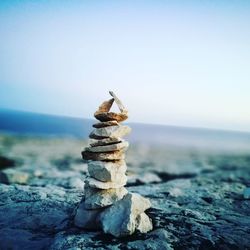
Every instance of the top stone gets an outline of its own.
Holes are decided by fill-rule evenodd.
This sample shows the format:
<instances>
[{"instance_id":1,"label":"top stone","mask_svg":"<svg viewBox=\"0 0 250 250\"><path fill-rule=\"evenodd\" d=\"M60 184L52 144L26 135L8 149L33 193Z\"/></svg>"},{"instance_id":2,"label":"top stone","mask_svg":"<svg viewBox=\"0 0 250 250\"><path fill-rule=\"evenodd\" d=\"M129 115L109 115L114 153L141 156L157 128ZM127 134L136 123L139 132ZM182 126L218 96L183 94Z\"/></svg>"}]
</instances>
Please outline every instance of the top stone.
<instances>
[{"instance_id":1,"label":"top stone","mask_svg":"<svg viewBox=\"0 0 250 250\"><path fill-rule=\"evenodd\" d=\"M100 121L103 122L114 121L121 122L127 119L128 117L128 112L125 108L122 103L112 91L109 92L113 98L109 100L104 102L100 105L98 109L94 114L95 118ZM117 105L121 113L109 112L112 106L114 101Z\"/></svg>"},{"instance_id":2,"label":"top stone","mask_svg":"<svg viewBox=\"0 0 250 250\"><path fill-rule=\"evenodd\" d=\"M127 111L123 104L122 103L114 93L115 92L109 91L110 95L114 98L114 100L116 103L121 112L124 113L124 112L127 113Z\"/></svg>"},{"instance_id":3,"label":"top stone","mask_svg":"<svg viewBox=\"0 0 250 250\"><path fill-rule=\"evenodd\" d=\"M111 108L113 104L114 100L114 98L111 99L107 101L105 101L99 106L98 111L102 113L103 112L109 112L109 111Z\"/></svg>"}]
</instances>

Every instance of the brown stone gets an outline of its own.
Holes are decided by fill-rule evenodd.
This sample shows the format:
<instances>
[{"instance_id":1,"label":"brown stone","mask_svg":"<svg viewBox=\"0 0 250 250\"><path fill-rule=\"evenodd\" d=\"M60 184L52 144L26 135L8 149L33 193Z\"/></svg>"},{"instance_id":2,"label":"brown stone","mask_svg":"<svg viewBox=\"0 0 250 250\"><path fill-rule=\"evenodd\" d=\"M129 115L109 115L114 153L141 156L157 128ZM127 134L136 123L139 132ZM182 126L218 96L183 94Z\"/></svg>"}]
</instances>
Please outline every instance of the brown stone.
<instances>
[{"instance_id":1,"label":"brown stone","mask_svg":"<svg viewBox=\"0 0 250 250\"><path fill-rule=\"evenodd\" d=\"M84 160L104 161L121 160L123 160L125 157L123 149L118 151L103 153L104 152L100 153L84 151L82 152L82 156Z\"/></svg>"},{"instance_id":2,"label":"brown stone","mask_svg":"<svg viewBox=\"0 0 250 250\"><path fill-rule=\"evenodd\" d=\"M121 122L126 120L128 118L128 114L127 113L123 113L107 112L95 112L94 116L95 116L96 119L102 122L110 121L112 120L116 120L117 122Z\"/></svg>"},{"instance_id":3,"label":"brown stone","mask_svg":"<svg viewBox=\"0 0 250 250\"><path fill-rule=\"evenodd\" d=\"M119 143L124 141L123 139L119 138L103 138L105 139L98 140L94 139L90 139L90 143L89 141L90 146L94 147L97 146L102 146L114 144Z\"/></svg>"},{"instance_id":4,"label":"brown stone","mask_svg":"<svg viewBox=\"0 0 250 250\"><path fill-rule=\"evenodd\" d=\"M111 108L113 104L114 100L114 98L111 99L107 101L105 101L101 104L96 112L102 113L105 112L109 112L109 111Z\"/></svg>"},{"instance_id":5,"label":"brown stone","mask_svg":"<svg viewBox=\"0 0 250 250\"><path fill-rule=\"evenodd\" d=\"M93 125L94 128L99 128L111 126L118 125L118 122L114 120L110 120L112 121L102 122L94 124Z\"/></svg>"}]
</instances>

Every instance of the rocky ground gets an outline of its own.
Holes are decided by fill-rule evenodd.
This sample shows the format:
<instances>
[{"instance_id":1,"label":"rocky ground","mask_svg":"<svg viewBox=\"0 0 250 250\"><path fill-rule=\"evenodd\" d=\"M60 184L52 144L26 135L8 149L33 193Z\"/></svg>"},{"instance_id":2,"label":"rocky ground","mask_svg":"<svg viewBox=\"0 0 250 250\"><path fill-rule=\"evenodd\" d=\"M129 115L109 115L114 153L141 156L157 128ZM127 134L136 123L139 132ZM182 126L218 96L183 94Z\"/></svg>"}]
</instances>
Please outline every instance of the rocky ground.
<instances>
[{"instance_id":1,"label":"rocky ground","mask_svg":"<svg viewBox=\"0 0 250 250\"><path fill-rule=\"evenodd\" d=\"M154 230L144 236L139 234L120 239L98 232L81 230L73 225L73 217L77 206L82 197L87 167L81 160L80 151L87 143L73 138L47 138L1 135L0 142L0 249L160 249L250 249L250 200L243 197L243 192L250 184L250 153L206 150L201 151L194 148L184 148L169 146L131 145L127 154L128 174L129 178L128 189L149 198L154 206L146 212L152 218L154 225Z\"/></svg>"}]
</instances>

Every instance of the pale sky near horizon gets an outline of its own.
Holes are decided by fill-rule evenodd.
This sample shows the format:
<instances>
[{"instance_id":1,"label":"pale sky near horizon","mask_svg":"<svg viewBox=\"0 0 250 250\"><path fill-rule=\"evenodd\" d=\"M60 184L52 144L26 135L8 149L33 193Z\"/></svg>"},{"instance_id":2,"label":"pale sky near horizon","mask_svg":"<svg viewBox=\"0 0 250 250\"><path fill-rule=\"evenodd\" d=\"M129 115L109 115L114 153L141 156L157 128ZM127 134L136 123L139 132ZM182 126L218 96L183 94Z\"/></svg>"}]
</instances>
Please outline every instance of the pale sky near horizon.
<instances>
[{"instance_id":1,"label":"pale sky near horizon","mask_svg":"<svg viewBox=\"0 0 250 250\"><path fill-rule=\"evenodd\" d=\"M118 95L130 112L130 122L138 122L250 131L250 1L213 0L131 1L27 1L9 1L1 0L0 5L0 108L6 108L53 114L90 118L101 102L109 98L108 91L112 90Z\"/></svg>"}]
</instances>

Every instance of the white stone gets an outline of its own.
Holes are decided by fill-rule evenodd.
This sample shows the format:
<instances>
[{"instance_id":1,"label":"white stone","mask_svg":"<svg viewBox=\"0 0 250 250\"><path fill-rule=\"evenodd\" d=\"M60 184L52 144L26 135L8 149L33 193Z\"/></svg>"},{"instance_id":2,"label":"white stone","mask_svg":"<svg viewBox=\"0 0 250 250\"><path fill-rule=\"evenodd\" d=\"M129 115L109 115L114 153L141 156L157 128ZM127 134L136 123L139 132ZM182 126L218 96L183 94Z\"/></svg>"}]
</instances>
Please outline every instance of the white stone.
<instances>
[{"instance_id":1,"label":"white stone","mask_svg":"<svg viewBox=\"0 0 250 250\"><path fill-rule=\"evenodd\" d=\"M81 201L78 208L77 207L76 214L74 220L74 224L78 227L88 229L100 229L100 225L98 221L98 217L102 210L99 209L95 210L87 210L85 207L84 201Z\"/></svg>"},{"instance_id":2,"label":"white stone","mask_svg":"<svg viewBox=\"0 0 250 250\"><path fill-rule=\"evenodd\" d=\"M124 176L126 172L127 168L125 161L121 160L122 161L118 161L112 162L113 161L108 162L102 161L90 161L88 164L88 171L90 176L98 180L106 182L110 181L113 182L116 180L121 178L121 175Z\"/></svg>"},{"instance_id":3,"label":"white stone","mask_svg":"<svg viewBox=\"0 0 250 250\"><path fill-rule=\"evenodd\" d=\"M122 113L127 113L128 111L127 110L122 103L114 93L113 91L109 91L110 95L113 97L115 102Z\"/></svg>"},{"instance_id":4,"label":"white stone","mask_svg":"<svg viewBox=\"0 0 250 250\"><path fill-rule=\"evenodd\" d=\"M248 187L244 189L243 195L244 199L250 199L250 187Z\"/></svg>"},{"instance_id":5,"label":"white stone","mask_svg":"<svg viewBox=\"0 0 250 250\"><path fill-rule=\"evenodd\" d=\"M111 234L116 237L120 237L130 235L135 232L137 225L141 230L145 227L140 224L143 223L140 217L139 221L140 223L138 225L138 219L136 222L136 218L152 205L149 200L145 198L138 194L128 193L124 198L120 200L111 206L107 208L100 214L99 218L103 231L107 233Z\"/></svg>"},{"instance_id":6,"label":"white stone","mask_svg":"<svg viewBox=\"0 0 250 250\"><path fill-rule=\"evenodd\" d=\"M136 230L137 230L141 233L147 233L147 232L152 230L153 228L152 222L150 218L144 213L143 213L139 215L138 215L136 219Z\"/></svg>"},{"instance_id":7,"label":"white stone","mask_svg":"<svg viewBox=\"0 0 250 250\"><path fill-rule=\"evenodd\" d=\"M114 138L120 138L130 133L131 129L131 128L125 125L120 125L116 126L110 126L101 128L97 128L93 130L94 131L90 134L90 138L98 139L98 138L102 139L103 138L109 138L107 137Z\"/></svg>"},{"instance_id":8,"label":"white stone","mask_svg":"<svg viewBox=\"0 0 250 250\"><path fill-rule=\"evenodd\" d=\"M88 209L96 209L109 206L113 204L124 197L128 192L126 188L123 187L119 188L104 190L92 188L86 185L85 188L85 208Z\"/></svg>"},{"instance_id":9,"label":"white stone","mask_svg":"<svg viewBox=\"0 0 250 250\"><path fill-rule=\"evenodd\" d=\"M86 151L95 152L110 152L120 150L122 149L125 150L128 148L129 144L129 143L125 141L123 142L107 145L101 146L89 147L85 148Z\"/></svg>"},{"instance_id":10,"label":"white stone","mask_svg":"<svg viewBox=\"0 0 250 250\"><path fill-rule=\"evenodd\" d=\"M122 187L126 185L127 179L126 175L124 175L119 179L118 179L114 182L103 182L90 177L85 180L85 184L88 185L93 188L102 189L118 188Z\"/></svg>"}]
</instances>

